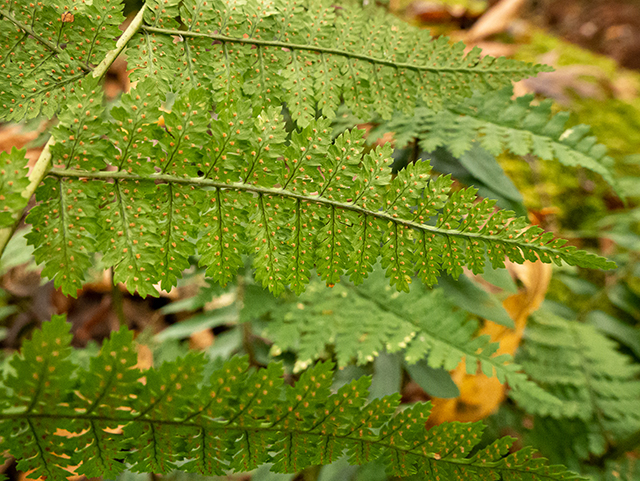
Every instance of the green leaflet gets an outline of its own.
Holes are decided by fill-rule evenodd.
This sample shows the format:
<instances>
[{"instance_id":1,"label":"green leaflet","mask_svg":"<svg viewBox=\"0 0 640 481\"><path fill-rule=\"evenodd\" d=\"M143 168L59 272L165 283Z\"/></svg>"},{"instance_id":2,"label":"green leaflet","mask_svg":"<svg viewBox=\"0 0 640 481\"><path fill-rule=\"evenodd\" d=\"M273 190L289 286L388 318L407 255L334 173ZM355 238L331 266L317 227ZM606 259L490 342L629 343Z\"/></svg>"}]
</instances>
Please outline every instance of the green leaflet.
<instances>
[{"instance_id":1,"label":"green leaflet","mask_svg":"<svg viewBox=\"0 0 640 481\"><path fill-rule=\"evenodd\" d=\"M606 146L597 143L597 138L588 135L590 128L584 124L565 129L569 114L565 111L552 116L550 100L532 106L533 95L526 95L511 101L512 91L511 87L491 92L477 92L470 98L457 103L448 103L443 110L437 111L431 108L418 107L412 115L400 115L384 125L379 131L394 131L399 146L405 145L415 137L419 139L420 148L430 153L440 146L446 147L458 158L473 146L473 142L477 140L484 149L496 156L506 150L520 156L532 154L546 160L557 159L562 165L583 167L599 174L613 187L619 191L612 172L613 159L606 155Z\"/></svg>"},{"instance_id":2,"label":"green leaflet","mask_svg":"<svg viewBox=\"0 0 640 481\"><path fill-rule=\"evenodd\" d=\"M555 425L560 420L571 435L573 448L577 457L585 459L592 453L598 455L603 454L608 446L640 429L640 407L637 401L640 396L640 382L637 378L639 370L628 357L619 352L617 344L596 330L593 326L565 319L545 311L535 315L527 327L527 334L523 354L519 358L526 372L547 391L561 399L563 403L553 406L536 403L534 407L526 393L510 392L511 396L527 411L538 416L535 422L535 435L553 438L552 432L558 429Z\"/></svg>"},{"instance_id":3,"label":"green leaflet","mask_svg":"<svg viewBox=\"0 0 640 481\"><path fill-rule=\"evenodd\" d=\"M124 19L121 13L123 6L120 2L111 0L98 0L76 3L71 10L68 3L60 0L48 0L44 2L21 1L4 2L0 7L0 38L3 75L0 81L0 103L3 107L1 118L5 121L16 121L41 115L51 118L69 101L68 97L79 83L104 57L106 52L115 46L115 39L121 33L118 27Z\"/></svg>"},{"instance_id":4,"label":"green leaflet","mask_svg":"<svg viewBox=\"0 0 640 481\"><path fill-rule=\"evenodd\" d=\"M75 296L82 285L85 271L92 265L95 239L99 231L96 223L98 206L95 202L97 195L97 185L80 181L76 179L47 178L36 192L36 199L39 203L29 212L26 220L34 225L33 229L25 236L29 244L35 246L34 255L37 264L45 263L41 275L54 279L55 286L61 288L65 294Z\"/></svg>"},{"instance_id":5,"label":"green leaflet","mask_svg":"<svg viewBox=\"0 0 640 481\"><path fill-rule=\"evenodd\" d=\"M281 364L272 364L261 370L250 369L246 358L232 358L203 380L204 355L195 353L141 372L134 368L136 357L131 333L123 329L113 334L85 371L69 361L69 326L62 317L56 317L33 336L10 362L16 374L2 380L5 387L0 396L0 447L18 460L18 469L60 481L70 474L64 468L78 465L77 474L115 476L128 465L133 472L166 473L174 468L209 475L248 471L268 461L276 472L296 472L308 466L331 463L346 453L351 464L362 464L380 458L391 476L420 475L428 479L456 477L461 480L490 480L496 477L525 479L576 480L580 478L560 467L550 466L527 448L509 455L510 438L504 438L469 456L482 435L482 424L447 423L427 431L424 426L430 406L420 403L398 411L399 394L366 402L369 377L363 377L332 392L332 364L324 363L313 366L292 386L283 384ZM58 428L75 434L68 438Z\"/></svg>"},{"instance_id":6,"label":"green leaflet","mask_svg":"<svg viewBox=\"0 0 640 481\"><path fill-rule=\"evenodd\" d=\"M132 292L136 289L141 296L157 294L153 284L163 280L157 269L166 259L160 245L160 236L165 232L160 230L169 214L166 209L157 210L152 203L157 192L156 186L152 180L141 181L125 179L112 182L96 183L92 186L98 189L98 213L94 221L100 228L97 235L98 247L103 254L102 262L105 266L114 266L114 282L124 282Z\"/></svg>"},{"instance_id":7,"label":"green leaflet","mask_svg":"<svg viewBox=\"0 0 640 481\"><path fill-rule=\"evenodd\" d=\"M26 175L27 161L25 156L26 150L19 150L15 147L9 152L0 152L0 228L11 227L16 221L16 217L21 215L29 200L22 195L22 191L26 188L29 183Z\"/></svg>"},{"instance_id":8,"label":"green leaflet","mask_svg":"<svg viewBox=\"0 0 640 481\"><path fill-rule=\"evenodd\" d=\"M205 106L212 102L205 89L187 90L175 100L172 110L164 113L164 127L160 128L158 107L152 108L153 84L148 79L123 97L122 102L91 129L78 131L82 141L82 162L76 141L60 142L53 151L53 165L70 163L74 169L54 169L36 196L40 203L28 217L34 226L28 242L37 247L36 260L45 263L45 274L68 294L74 295L93 252L101 253L104 266L114 266L116 281L143 295L156 295L154 284L161 282L164 289L174 286L190 255L197 253L209 276L225 285L242 265L241 254L252 254L257 280L277 295L289 284L298 294L304 290L313 267L329 286L346 274L357 284L367 277L378 259L395 288L407 292L414 276L432 286L443 272L457 278L465 267L481 274L487 258L494 268L503 267L505 257L521 264L525 259L609 269L613 263L570 246L506 211L494 211L494 201L477 199L475 188L452 191L449 176L431 178L428 162L412 164L391 179L391 151L389 145L364 154L362 131L346 132L332 141L327 119L322 118L287 136L278 108L269 108L254 119L240 117L247 109L222 108L213 119ZM76 90L78 115L90 104L88 122L98 122L100 94L89 86ZM61 123L53 135L69 131L68 123ZM62 116L72 125L78 117L74 113ZM106 140L100 133L106 128L114 133ZM110 170L99 170L106 163Z\"/></svg>"},{"instance_id":9,"label":"green leaflet","mask_svg":"<svg viewBox=\"0 0 640 481\"><path fill-rule=\"evenodd\" d=\"M73 387L73 382L69 374L75 369L69 358L71 352L69 326L66 322L64 316L54 316L51 322L44 324L42 330L34 332L32 339L24 342L20 356L14 356L9 363L14 373L3 376L1 405L4 413L8 410L33 415L33 419L4 418L2 425L3 449L11 448L18 460L17 469L27 471L35 467L34 476L46 476L55 479L64 479L69 473L61 469L68 465L63 460L60 464L53 451L44 449L38 440L46 441L49 433L37 415L52 407L66 401L67 393ZM60 427L64 428L70 425L66 420L60 422ZM18 434L25 434L28 441Z\"/></svg>"}]
</instances>

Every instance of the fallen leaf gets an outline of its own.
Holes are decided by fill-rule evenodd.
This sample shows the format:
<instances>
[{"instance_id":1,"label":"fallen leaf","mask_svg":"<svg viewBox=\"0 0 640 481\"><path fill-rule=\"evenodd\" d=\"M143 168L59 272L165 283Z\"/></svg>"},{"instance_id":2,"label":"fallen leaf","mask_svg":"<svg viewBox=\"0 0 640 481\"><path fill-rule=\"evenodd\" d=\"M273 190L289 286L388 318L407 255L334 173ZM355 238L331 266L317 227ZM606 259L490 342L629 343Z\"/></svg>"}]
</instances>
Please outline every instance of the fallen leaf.
<instances>
[{"instance_id":1,"label":"fallen leaf","mask_svg":"<svg viewBox=\"0 0 640 481\"><path fill-rule=\"evenodd\" d=\"M195 350L205 350L211 346L212 346L215 340L215 336L210 329L206 329L195 333L190 336L189 345L190 349Z\"/></svg>"},{"instance_id":2,"label":"fallen leaf","mask_svg":"<svg viewBox=\"0 0 640 481\"><path fill-rule=\"evenodd\" d=\"M523 288L516 294L510 296L503 302L503 306L514 322L515 330L486 320L478 335L490 335L492 341L501 343L495 355L508 354L514 355L521 341L528 317L539 308L545 296L551 277L551 266L540 262L532 263L527 261L524 265L509 264L509 268L523 284ZM475 422L486 417L495 411L506 397L506 387L494 377L489 378L478 370L477 374L467 374L464 359L451 374L453 380L460 389L460 397L450 399L432 398L434 406L428 422L430 426L440 424L446 421Z\"/></svg>"},{"instance_id":3,"label":"fallen leaf","mask_svg":"<svg viewBox=\"0 0 640 481\"><path fill-rule=\"evenodd\" d=\"M526 4L526 0L502 0L486 11L467 33L466 40L469 42L476 42L495 34L503 32L519 14L522 7Z\"/></svg>"}]
</instances>

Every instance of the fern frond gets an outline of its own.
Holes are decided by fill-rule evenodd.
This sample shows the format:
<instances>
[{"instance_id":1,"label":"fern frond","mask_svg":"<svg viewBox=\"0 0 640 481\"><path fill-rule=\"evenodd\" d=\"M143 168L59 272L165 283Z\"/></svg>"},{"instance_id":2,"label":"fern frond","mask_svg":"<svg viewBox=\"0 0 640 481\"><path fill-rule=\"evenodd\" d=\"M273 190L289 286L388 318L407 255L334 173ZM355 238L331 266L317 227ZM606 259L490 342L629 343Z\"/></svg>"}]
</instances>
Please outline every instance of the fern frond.
<instances>
[{"instance_id":1,"label":"fern frond","mask_svg":"<svg viewBox=\"0 0 640 481\"><path fill-rule=\"evenodd\" d=\"M21 215L29 200L22 195L23 192L29 183L26 173L27 164L26 151L13 147L10 153L5 151L0 154L0 199L1 203L0 214L0 228L13 226L16 221L16 217Z\"/></svg>"},{"instance_id":2,"label":"fern frond","mask_svg":"<svg viewBox=\"0 0 640 481\"><path fill-rule=\"evenodd\" d=\"M494 210L494 201L477 199L474 188L452 192L450 177L430 178L430 165L420 161L391 178L391 151L389 145L363 154L362 131L346 132L332 142L327 120L319 119L286 140L284 124L277 108L270 108L254 119L240 117L234 106L221 109L213 120L207 110L211 100L203 89L187 91L177 99L161 130L155 122L159 113L148 111L157 93L146 80L123 99L123 106L115 107L103 126L82 131L82 162L73 162L79 154L75 142L60 142L52 162L73 169L52 169L37 199L41 202L28 218L35 226L28 240L37 247L36 259L45 263L45 276L54 277L65 293L75 294L85 268L83 263L91 252L102 252L104 265L115 267L115 278L143 295L157 293L153 285L162 280L165 289L173 285L195 244L208 275L225 284L242 264L240 255L252 252L257 279L277 295L288 284L301 293L313 267L327 284L334 284L346 273L355 283L364 280L379 258L395 288L407 291L414 275L432 286L442 271L458 278L464 266L479 274L484 269L485 251L494 267L504 267L504 256L516 262L541 260L597 268L612 268L613 263L571 247L510 212ZM99 93L81 86L79 110L85 109L84 102L99 104ZM65 134L70 125L62 121L53 135ZM116 129L107 142L99 132ZM110 170L98 170L100 162L107 162Z\"/></svg>"},{"instance_id":3,"label":"fern frond","mask_svg":"<svg viewBox=\"0 0 640 481\"><path fill-rule=\"evenodd\" d=\"M539 402L552 404L558 401L531 383L509 355L494 356L499 344L491 342L488 336L476 337L477 323L469 320L466 312L455 309L441 289L426 289L421 286L413 286L409 293L397 297L378 268L360 287L344 283L327 290L319 281L312 281L305 293L272 309L263 335L274 343L271 349L273 356L286 351L296 352L297 358L294 370L302 370L317 360L326 357L326 346L333 344L338 366L343 368L354 360L358 365L373 361L384 349L392 353L401 352L408 363L412 364L424 359L430 367L452 370L465 358L468 373L476 373L479 367L487 376L495 376L503 383L508 382L511 388L516 390L525 389Z\"/></svg>"},{"instance_id":4,"label":"fern frond","mask_svg":"<svg viewBox=\"0 0 640 481\"><path fill-rule=\"evenodd\" d=\"M478 141L483 148L495 156L507 150L518 156L533 154L544 160L557 159L562 165L583 167L599 174L613 187L618 187L611 170L614 160L606 155L606 146L597 143L597 138L588 135L590 128L584 124L567 129L565 125L569 117L569 112L561 112L553 115L551 111L551 101L545 101L537 105L532 105L533 95L527 95L511 100L513 90L509 87L495 92L475 93L472 97L457 104L450 104L440 111L425 107L418 107L412 115L399 115L381 127L380 131L395 131L398 146L403 146L414 138L418 138L420 147L428 153L441 146L448 148L454 156L458 157L471 148L474 141Z\"/></svg>"},{"instance_id":5,"label":"fern frond","mask_svg":"<svg viewBox=\"0 0 640 481\"><path fill-rule=\"evenodd\" d=\"M640 429L640 406L637 401L640 397L640 383L637 379L640 367L618 351L617 344L597 331L593 326L569 320L544 312L535 315L528 325L522 361L525 371L545 389L562 400L562 404L531 406L527 394L512 392L511 396L528 412L541 416L540 429L547 429L558 420L574 423L572 440L582 457L587 457L589 453L603 454L608 444L616 442L615 436L623 437Z\"/></svg>"},{"instance_id":6,"label":"fern frond","mask_svg":"<svg viewBox=\"0 0 640 481\"><path fill-rule=\"evenodd\" d=\"M0 51L3 74L0 83L0 104L3 108L0 117L6 121L16 121L41 115L52 117L67 100L68 95L74 91L79 81L92 71L103 59L106 53L115 46L116 39L121 33L118 27L124 19L121 12L124 5L116 0L95 0L91 2L74 2L72 7L68 2L57 0L33 2L26 0L5 0L0 5L0 42L2 46Z\"/></svg>"},{"instance_id":7,"label":"fern frond","mask_svg":"<svg viewBox=\"0 0 640 481\"><path fill-rule=\"evenodd\" d=\"M10 363L21 378L3 379L5 388L0 399L0 432L2 449L18 459L18 469L60 481L68 476L73 465L77 474L114 476L128 465L132 471L165 473L175 468L207 475L222 475L230 471L247 471L269 461L278 472L296 472L308 466L331 463L346 453L352 465L381 459L392 477L418 474L428 479L491 480L497 476L527 480L574 480L581 479L559 466L549 466L529 448L509 454L511 438L500 439L470 456L481 437L482 424L447 423L426 431L425 424L431 405L419 403L400 411L398 394L366 403L369 377L362 377L333 392L331 363L318 364L301 375L295 386L284 385L282 365L270 364L265 370L250 370L246 358L232 358L203 381L204 355L195 353L141 372L136 369L132 335L124 330L113 334L86 371L69 362L69 327L61 316L44 326Z\"/></svg>"},{"instance_id":8,"label":"fern frond","mask_svg":"<svg viewBox=\"0 0 640 481\"><path fill-rule=\"evenodd\" d=\"M472 91L498 88L550 68L502 58L480 57L478 48L465 55L463 43L451 45L446 37L434 40L426 31L409 27L391 16L353 6L338 9L329 2L295 2L288 0L251 0L247 2L224 2L220 0L159 1L149 0L146 5L144 30L128 42L127 53L134 80L153 78L162 97L170 91L201 87L212 90L216 101L226 102L239 94L251 102L256 114L267 107L286 104L299 125L306 126L319 112L331 117L342 99L357 113L369 117L376 111L388 119L396 107L411 111L418 97L437 108L444 99L459 99L470 96ZM122 3L117 0L101 0L70 6L64 1L31 2L24 0L5 0L0 6L0 16L3 20L2 63L6 73L0 81L2 119L9 120L55 115L67 98L113 47L120 33Z\"/></svg>"},{"instance_id":9,"label":"fern frond","mask_svg":"<svg viewBox=\"0 0 640 481\"><path fill-rule=\"evenodd\" d=\"M230 3L220 1L200 0L162 2L154 0L144 28L128 53L136 79L153 78L164 88L203 87L216 91L215 99L223 102L240 91L250 98L256 114L270 105L286 103L294 119L303 127L309 124L317 112L332 117L341 99L358 115L368 118L376 112L388 119L396 108L412 110L417 99L421 98L436 109L444 100L468 97L474 89L483 91L509 85L511 81L534 75L549 68L501 58L481 57L478 47L465 55L463 43L451 45L447 38L433 39L425 29L415 29L379 10L347 5L337 9L329 1L297 2L286 0L271 0ZM158 13L162 9L180 17L169 21L166 15Z\"/></svg>"},{"instance_id":10,"label":"fern frond","mask_svg":"<svg viewBox=\"0 0 640 481\"><path fill-rule=\"evenodd\" d=\"M319 359L325 358L328 344L333 347L339 368L355 361L358 365L373 361L383 350L393 353L399 352L410 365L424 359L430 367L453 370L465 359L467 372L474 375L479 369L490 378L494 376L502 383L509 383L511 390L524 390L532 403L543 405L557 404L559 400L530 381L519 365L514 362L510 355L495 355L499 345L490 341L489 336L476 336L477 323L469 320L467 313L455 309L439 288L429 290L414 285L409 293L399 296L389 286L380 271L376 272L360 286L341 284L328 291L318 282L312 282L305 293L273 309L263 335L274 342L270 354L278 355L285 351L297 353L294 371L304 369Z\"/></svg>"}]
</instances>

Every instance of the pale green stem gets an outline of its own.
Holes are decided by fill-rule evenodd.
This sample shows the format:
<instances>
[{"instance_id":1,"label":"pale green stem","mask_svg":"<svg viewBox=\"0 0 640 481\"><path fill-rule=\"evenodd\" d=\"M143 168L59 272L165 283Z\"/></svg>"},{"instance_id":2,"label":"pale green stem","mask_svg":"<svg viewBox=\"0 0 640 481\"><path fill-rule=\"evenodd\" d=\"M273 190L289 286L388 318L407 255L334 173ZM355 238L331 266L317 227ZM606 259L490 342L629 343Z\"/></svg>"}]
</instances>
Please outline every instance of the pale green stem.
<instances>
[{"instance_id":1,"label":"pale green stem","mask_svg":"<svg viewBox=\"0 0 640 481\"><path fill-rule=\"evenodd\" d=\"M146 3L145 3L116 43L116 47L107 53L105 57L93 71L93 78L101 78L107 71L110 66L120 54L126 45L142 26L144 14L146 9Z\"/></svg>"},{"instance_id":2,"label":"pale green stem","mask_svg":"<svg viewBox=\"0 0 640 481\"><path fill-rule=\"evenodd\" d=\"M28 178L30 182L21 194L25 199L30 199L38 186L49 170L51 157L51 148L55 142L51 136L43 149L34 167L32 168ZM22 215L19 215L13 226L0 229L0 257L7 243L15 231Z\"/></svg>"},{"instance_id":3,"label":"pale green stem","mask_svg":"<svg viewBox=\"0 0 640 481\"><path fill-rule=\"evenodd\" d=\"M114 49L110 50L102 61L93 70L91 75L95 78L100 78L105 74L110 66L120 54L126 45L140 28L142 24L146 5L145 3L118 40ZM29 184L21 195L29 200L50 169L51 157L51 148L55 143L54 137L50 137L32 170L29 176ZM12 235L16 229L19 221L22 216L20 214L12 227L0 229L0 258Z\"/></svg>"}]
</instances>

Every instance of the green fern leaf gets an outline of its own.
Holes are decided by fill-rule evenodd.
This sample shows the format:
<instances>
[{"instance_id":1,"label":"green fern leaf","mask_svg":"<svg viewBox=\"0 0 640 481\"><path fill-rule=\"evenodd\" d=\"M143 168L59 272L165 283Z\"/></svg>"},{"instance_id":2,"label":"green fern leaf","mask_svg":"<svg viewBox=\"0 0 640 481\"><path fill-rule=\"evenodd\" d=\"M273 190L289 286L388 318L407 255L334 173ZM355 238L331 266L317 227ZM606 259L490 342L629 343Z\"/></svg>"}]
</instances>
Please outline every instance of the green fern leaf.
<instances>
[{"instance_id":1,"label":"green fern leaf","mask_svg":"<svg viewBox=\"0 0 640 481\"><path fill-rule=\"evenodd\" d=\"M197 0L182 3L174 1L152 3L146 25L127 53L134 66L134 79L155 78L162 90L202 86L215 92L214 98L224 103L240 90L251 100L255 114L268 107L286 103L294 119L303 127L312 122L317 110L332 116L340 96L356 114L371 117L375 111L387 118L399 106L411 111L416 99L421 98L436 107L445 99L459 99L470 95L473 89L485 90L507 85L511 81L537 74L548 69L505 59L480 58L478 48L465 55L462 43L451 46L447 39L433 40L426 31L411 28L387 15L376 12L373 20L365 20L371 14L358 7L346 6L337 11L329 2L291 2L287 0L227 4L221 1ZM179 15L183 28L161 22L157 7L174 13L180 3ZM178 43L171 41L171 34L178 37Z\"/></svg>"},{"instance_id":2,"label":"green fern leaf","mask_svg":"<svg viewBox=\"0 0 640 481\"><path fill-rule=\"evenodd\" d=\"M299 126L307 126L320 111L331 118L341 99L357 114L369 118L376 112L389 119L394 109L413 110L416 99L424 99L430 107L439 109L443 101L460 100L473 92L503 87L514 81L548 70L545 66L533 65L503 58L480 57L478 48L465 55L463 43L451 45L447 39L433 40L426 31L413 28L383 13L350 6L338 10L327 1L301 4L287 0L228 3L217 0L163 1L149 0L141 13L142 31L131 39L128 33L117 47L126 47L133 81L148 79L156 86L156 96L165 101L168 92L202 88L211 92L215 101L226 106L239 96L249 100L256 115L270 106L286 105ZM87 76L105 74L98 64L115 45L120 32L122 4L116 0L99 0L70 9L65 3L58 1L34 3L21 0L3 4L0 14L6 27L3 31L3 64L8 74L0 82L3 119L12 120L55 115ZM136 21L132 36L140 26Z\"/></svg>"},{"instance_id":3,"label":"green fern leaf","mask_svg":"<svg viewBox=\"0 0 640 481\"><path fill-rule=\"evenodd\" d=\"M159 274L162 279L160 287L168 292L182 276L182 272L190 267L189 256L195 255L195 244L190 240L197 237L196 225L192 222L199 217L197 208L199 195L195 191L194 187L177 184L162 184L157 186L157 203L154 207L163 213L163 222L157 226L160 238L159 242L162 259L159 265Z\"/></svg>"},{"instance_id":4,"label":"green fern leaf","mask_svg":"<svg viewBox=\"0 0 640 481\"><path fill-rule=\"evenodd\" d=\"M144 36L135 36L127 45L126 53L129 69L135 64L135 71L130 74L130 78L139 81L149 80L156 87L155 92L164 100L174 83L173 80L178 59L173 55L174 51L168 48L168 44L173 43L173 38L151 34ZM158 27L178 27L174 19L178 16L178 3L161 2L156 0L148 0L146 4L148 8L144 13L144 20L147 25Z\"/></svg>"},{"instance_id":5,"label":"green fern leaf","mask_svg":"<svg viewBox=\"0 0 640 481\"><path fill-rule=\"evenodd\" d=\"M100 476L116 477L125 467L116 461L120 454L122 436L114 436L107 431L114 426L107 420L112 416L120 415L134 407L133 398L126 395L137 393L139 373L134 367L137 361L137 355L132 343L133 333L123 328L119 331L112 333L111 338L104 342L99 356L91 359L90 368L80 373L79 378L84 380L78 392L78 406L76 410L81 416L74 420L72 432L81 433L78 437L78 447L74 457L79 465L76 471L89 477ZM82 418L93 415L97 419Z\"/></svg>"},{"instance_id":6,"label":"green fern leaf","mask_svg":"<svg viewBox=\"0 0 640 481\"><path fill-rule=\"evenodd\" d=\"M155 182L149 180L116 179L113 183L101 183L99 192L101 207L98 214L98 225L104 226L97 235L99 246L104 256L102 261L105 265L114 267L114 283L121 282L126 284L132 292L136 290L143 296L158 296L153 284L161 280L156 267L155 259L160 243L158 227L165 217L163 212L159 212L154 208L151 198L156 190Z\"/></svg>"},{"instance_id":7,"label":"green fern leaf","mask_svg":"<svg viewBox=\"0 0 640 481\"><path fill-rule=\"evenodd\" d=\"M527 339L522 357L522 364L526 372L546 390L561 399L563 403L548 407L537 403L533 406L525 393L511 393L512 397L526 410L541 417L539 431L549 430L554 422L574 423L572 441L579 456L585 458L591 453L602 455L608 444L615 443L615 436L623 437L640 429L640 409L637 400L640 395L640 381L636 380L640 369L624 355L618 352L616 343L601 334L592 326L572 321L545 312L536 315L527 328Z\"/></svg>"},{"instance_id":8,"label":"green fern leaf","mask_svg":"<svg viewBox=\"0 0 640 481\"><path fill-rule=\"evenodd\" d=\"M91 253L101 252L104 266L114 266L115 280L144 295L156 295L158 281L166 290L175 284L190 255L197 252L209 275L224 285L242 265L241 254L252 253L256 278L274 293L281 293L288 284L301 293L313 266L327 284L334 284L347 272L355 283L365 278L379 258L395 288L407 291L414 275L432 285L443 271L457 278L466 266L476 273L483 272L486 252L494 268L503 267L505 257L520 263L525 260L577 264L583 267L608 268L614 265L599 257L579 251L508 212L494 210L494 201L477 201L474 188L451 192L450 177L431 178L428 162L415 163L391 179L391 149L388 145L363 154L362 133L348 132L332 141L327 119L315 120L306 128L292 134L289 142L277 107L269 108L255 119L240 119L235 107L223 107L218 118L211 119L204 106L210 101L201 88L183 93L165 115L164 129L154 122L160 112L150 107L152 94L149 82L143 82L122 100L103 121L114 134L106 147L97 134L82 134L82 151L70 140L53 151L53 164L65 166L81 155L80 169L52 169L37 198L41 202L29 217L35 227L28 240L37 247L36 260L46 263L45 275L56 278L56 284L72 295L80 284ZM82 101L58 128L58 132L66 132L89 103L98 117L100 95L91 88L77 90ZM119 170L96 171L100 159ZM95 161L97 147L107 154ZM178 203L170 206L167 194Z\"/></svg>"},{"instance_id":9,"label":"green fern leaf","mask_svg":"<svg viewBox=\"0 0 640 481\"><path fill-rule=\"evenodd\" d=\"M174 467L206 475L250 470L269 461L277 472L295 472L313 465L331 463L346 453L352 465L382 459L390 475L403 476L418 474L432 478L452 476L469 481L494 479L498 474L504 478L564 480L580 479L560 466L549 466L528 449L508 455L511 439L505 438L470 456L481 437L481 424L447 423L427 431L424 426L431 405L419 403L399 411L399 394L366 403L370 378L362 377L332 392L332 364L318 364L303 374L294 386L284 385L281 364L270 364L266 369L251 370L246 359L233 358L202 381L206 357L196 352L141 373L134 368L135 350L131 335L123 330L112 335L85 372L69 361L71 337L63 317L59 317L44 326L10 363L19 376L4 374L3 385L7 386L0 399L0 433L3 449L19 459L18 469L33 469L36 475L46 475L53 480L64 480L70 473L65 468L80 464L78 472L116 474L127 464L135 472L165 473ZM74 434L69 438L59 427Z\"/></svg>"},{"instance_id":10,"label":"green fern leaf","mask_svg":"<svg viewBox=\"0 0 640 481\"><path fill-rule=\"evenodd\" d=\"M88 78L83 81L83 85L75 89L73 93L67 95L67 107L62 110L59 115L59 123L52 133L55 143L51 148L55 166L62 168L71 168L95 171L105 168L105 159L116 156L116 150L111 143L102 138L100 131L104 124L103 88L93 79ZM119 145L116 140L115 145Z\"/></svg>"},{"instance_id":11,"label":"green fern leaf","mask_svg":"<svg viewBox=\"0 0 640 481\"><path fill-rule=\"evenodd\" d=\"M148 81L140 83L134 92L123 94L118 105L111 110L110 115L112 121L108 125L109 150L103 150L103 158L109 159L109 163L124 171L145 174L154 173L154 163L159 160L154 158L152 163L147 161L151 152L149 143L147 139L147 132L155 134L153 137L159 140L163 138L164 133L154 126L159 120L160 113L158 109L160 98L152 83ZM95 129L92 134L97 134Z\"/></svg>"},{"instance_id":12,"label":"green fern leaf","mask_svg":"<svg viewBox=\"0 0 640 481\"><path fill-rule=\"evenodd\" d=\"M97 185L83 182L77 179L47 178L36 192L36 199L39 203L30 211L26 220L34 225L33 229L25 236L29 244L35 245L34 256L37 263L45 263L41 275L54 279L55 288L60 288L65 295L75 296L83 284L86 270L92 265L93 243L98 232L95 220L97 207L90 199L94 199L98 196Z\"/></svg>"},{"instance_id":13,"label":"green fern leaf","mask_svg":"<svg viewBox=\"0 0 640 481\"><path fill-rule=\"evenodd\" d=\"M193 177L197 175L197 170L194 165L201 154L201 146L206 143L209 139L206 133L210 117L208 97L203 90L194 89L185 91L183 96L178 97L175 101L171 112L163 114L165 127L164 135L159 139L160 147L163 152L163 156L158 161L162 173L176 174ZM149 138L140 143L149 147ZM149 154L153 156L158 152L152 150ZM143 128L141 132L148 133L148 130ZM157 105L157 101L150 105Z\"/></svg>"},{"instance_id":14,"label":"green fern leaf","mask_svg":"<svg viewBox=\"0 0 640 481\"><path fill-rule=\"evenodd\" d=\"M29 182L26 176L27 159L25 156L26 150L19 150L14 147L10 152L4 152L0 153L0 199L2 202L2 207L0 211L0 228L7 227L11 227L16 221L16 217L22 214L23 209L27 206L28 200L22 195L22 191L26 188Z\"/></svg>"},{"instance_id":15,"label":"green fern leaf","mask_svg":"<svg viewBox=\"0 0 640 481\"><path fill-rule=\"evenodd\" d=\"M419 140L420 147L429 153L441 146L448 148L457 158L470 149L475 141L495 156L507 150L518 156L533 154L544 160L557 159L562 165L583 167L599 174L612 186L618 188L612 172L613 160L605 154L607 149L589 134L589 126L581 125L566 129L565 125L569 116L568 111L552 115L550 100L537 105L532 105L533 96L528 95L512 100L512 88L506 88L495 92L479 93L457 104L447 104L445 109L438 111L423 107L417 108L412 116L399 115L379 128L377 132L390 131L395 133L398 147L404 146L416 136Z\"/></svg>"},{"instance_id":16,"label":"green fern leaf","mask_svg":"<svg viewBox=\"0 0 640 481\"><path fill-rule=\"evenodd\" d=\"M271 355L279 355L286 351L296 352L297 358L294 371L304 370L315 361L326 357L328 344L333 346L338 366L342 368L354 361L360 365L367 364L385 350L392 353L400 352L410 365L425 359L429 367L453 370L464 358L469 373L475 373L479 367L489 377L495 376L503 383L508 382L513 391L525 390L534 404L556 405L559 401L528 380L521 367L508 355L494 356L499 344L491 342L487 336L476 337L477 323L469 320L467 314L454 308L441 289L428 290L420 286L413 286L409 293L399 296L393 291L379 269L366 281L358 287L346 283L334 286L331 290L325 289L319 281L312 281L305 293L268 310L270 320L263 329L263 336L272 340Z\"/></svg>"},{"instance_id":17,"label":"green fern leaf","mask_svg":"<svg viewBox=\"0 0 640 481\"><path fill-rule=\"evenodd\" d=\"M0 446L3 450L10 450L18 460L17 469L24 471L32 471L32 476L46 476L55 479L63 479L70 474L63 468L74 465L68 456L61 458L55 454L67 454L68 449L57 441L42 415L53 406L60 406L58 413L67 415L73 411L59 405L66 401L73 385L70 373L74 372L74 364L68 359L71 353L69 327L63 316L54 316L51 322L43 324L43 329L35 332L32 339L24 342L20 355L14 357L9 363L14 372L4 376L2 405L5 412L9 410L18 414L4 418L2 424L2 442ZM65 429L70 427L67 419L60 419L58 426ZM56 449L46 449L56 445Z\"/></svg>"},{"instance_id":18,"label":"green fern leaf","mask_svg":"<svg viewBox=\"0 0 640 481\"><path fill-rule=\"evenodd\" d=\"M87 75L104 57L106 52L115 46L115 40L121 33L118 27L124 19L121 13L123 6L120 2L112 0L96 0L90 3L77 4L70 10L67 3L60 1L34 2L20 0L3 3L0 7L2 56L2 63L5 73L0 81L0 103L3 107L2 119L6 121L17 121L42 115L51 118L67 100L68 95L73 92L79 81Z\"/></svg>"}]
</instances>

